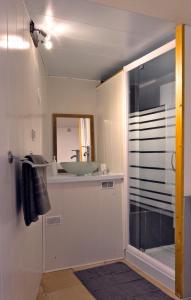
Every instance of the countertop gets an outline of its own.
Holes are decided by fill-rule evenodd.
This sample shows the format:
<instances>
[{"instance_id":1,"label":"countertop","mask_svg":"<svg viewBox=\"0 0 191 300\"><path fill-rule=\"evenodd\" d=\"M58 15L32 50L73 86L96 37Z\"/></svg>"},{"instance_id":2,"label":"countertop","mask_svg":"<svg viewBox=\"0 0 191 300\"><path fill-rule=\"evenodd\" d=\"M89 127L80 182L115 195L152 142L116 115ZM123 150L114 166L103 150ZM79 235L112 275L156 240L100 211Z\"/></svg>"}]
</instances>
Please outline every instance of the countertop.
<instances>
[{"instance_id":1,"label":"countertop","mask_svg":"<svg viewBox=\"0 0 191 300\"><path fill-rule=\"evenodd\" d=\"M78 176L71 174L59 174L55 176L48 176L47 178L47 182L48 184L61 183L80 182L98 181L117 180L123 180L124 176L124 174L120 173L110 173L103 175L99 174L91 175Z\"/></svg>"}]
</instances>

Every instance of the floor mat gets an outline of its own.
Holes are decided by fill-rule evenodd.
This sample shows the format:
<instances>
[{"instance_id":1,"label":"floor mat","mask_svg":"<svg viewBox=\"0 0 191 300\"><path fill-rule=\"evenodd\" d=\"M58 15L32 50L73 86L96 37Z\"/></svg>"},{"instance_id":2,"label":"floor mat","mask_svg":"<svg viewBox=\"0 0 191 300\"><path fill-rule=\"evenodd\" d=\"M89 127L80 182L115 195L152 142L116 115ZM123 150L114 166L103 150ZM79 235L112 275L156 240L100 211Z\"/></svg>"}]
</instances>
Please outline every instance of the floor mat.
<instances>
[{"instance_id":1,"label":"floor mat","mask_svg":"<svg viewBox=\"0 0 191 300\"><path fill-rule=\"evenodd\" d=\"M165 294L159 289L135 272L125 264L121 262L117 262L119 263L115 263L93 268L75 272L75 274L79 279L85 286L94 297L98 300L135 300L139 299L144 300L168 300L173 299Z\"/></svg>"}]
</instances>

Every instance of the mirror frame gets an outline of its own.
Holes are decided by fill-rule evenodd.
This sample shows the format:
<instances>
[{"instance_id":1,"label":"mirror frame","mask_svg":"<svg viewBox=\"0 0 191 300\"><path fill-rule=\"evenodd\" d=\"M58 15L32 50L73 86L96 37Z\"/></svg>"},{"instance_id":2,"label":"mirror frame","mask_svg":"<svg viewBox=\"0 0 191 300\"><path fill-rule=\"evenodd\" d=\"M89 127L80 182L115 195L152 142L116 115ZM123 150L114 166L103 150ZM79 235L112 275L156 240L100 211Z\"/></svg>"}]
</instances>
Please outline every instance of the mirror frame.
<instances>
[{"instance_id":1,"label":"mirror frame","mask_svg":"<svg viewBox=\"0 0 191 300\"><path fill-rule=\"evenodd\" d=\"M68 118L89 118L90 120L90 130L91 148L91 155L92 161L95 161L95 149L94 132L94 115L86 114L67 114L57 113L53 113L52 116L52 120L53 128L52 126L53 132L53 156L55 156L57 161L57 125L56 121L58 117L59 118L63 118L61 117Z\"/></svg>"}]
</instances>

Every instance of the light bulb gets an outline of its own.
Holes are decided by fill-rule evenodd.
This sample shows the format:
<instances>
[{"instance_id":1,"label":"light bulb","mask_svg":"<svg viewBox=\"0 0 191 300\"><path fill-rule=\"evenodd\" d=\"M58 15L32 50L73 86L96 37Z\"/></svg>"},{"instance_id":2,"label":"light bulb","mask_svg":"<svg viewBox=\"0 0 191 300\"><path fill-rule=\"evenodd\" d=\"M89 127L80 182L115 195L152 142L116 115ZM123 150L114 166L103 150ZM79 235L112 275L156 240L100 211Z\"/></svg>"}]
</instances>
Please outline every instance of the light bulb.
<instances>
[{"instance_id":1,"label":"light bulb","mask_svg":"<svg viewBox=\"0 0 191 300\"><path fill-rule=\"evenodd\" d=\"M53 45L51 41L49 40L45 42L45 48L48 50L52 49Z\"/></svg>"}]
</instances>

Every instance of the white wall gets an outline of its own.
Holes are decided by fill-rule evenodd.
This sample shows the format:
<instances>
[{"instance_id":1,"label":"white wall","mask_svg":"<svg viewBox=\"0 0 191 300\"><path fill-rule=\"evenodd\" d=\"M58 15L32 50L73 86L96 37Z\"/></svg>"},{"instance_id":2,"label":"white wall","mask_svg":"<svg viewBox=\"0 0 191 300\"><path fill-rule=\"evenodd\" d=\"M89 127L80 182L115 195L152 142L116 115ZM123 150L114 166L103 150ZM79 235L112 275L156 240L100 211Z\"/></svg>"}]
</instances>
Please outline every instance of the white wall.
<instances>
[{"instance_id":1,"label":"white wall","mask_svg":"<svg viewBox=\"0 0 191 300\"><path fill-rule=\"evenodd\" d=\"M0 47L0 151L0 189L1 193L0 200L0 300L34 300L36 295L42 270L42 222L41 220L28 228L24 225L22 211L18 208L16 200L15 175L15 171L14 164L9 165L7 159L7 154L8 150L12 150L15 155L20 156L26 155L31 151L34 153L41 153L43 149L42 135L45 88L44 72L36 51L32 45L29 33L29 20L22 0L0 0L0 41L5 36L5 40L12 35L18 35L30 44L28 49L9 49ZM31 132L32 128L36 130L36 141L31 141Z\"/></svg>"},{"instance_id":2,"label":"white wall","mask_svg":"<svg viewBox=\"0 0 191 300\"><path fill-rule=\"evenodd\" d=\"M48 77L47 85L48 91L48 106L47 129L47 139L46 143L47 147L46 154L47 159L52 159L52 113L77 114L94 114L95 116L96 110L96 87L99 83L98 81L84 80L68 78L60 77Z\"/></svg>"},{"instance_id":3,"label":"white wall","mask_svg":"<svg viewBox=\"0 0 191 300\"><path fill-rule=\"evenodd\" d=\"M111 78L97 88L97 160L102 163L106 163L109 171L122 172L124 167L124 159L123 155L124 147L124 96L123 75L123 72L121 72Z\"/></svg>"}]
</instances>

